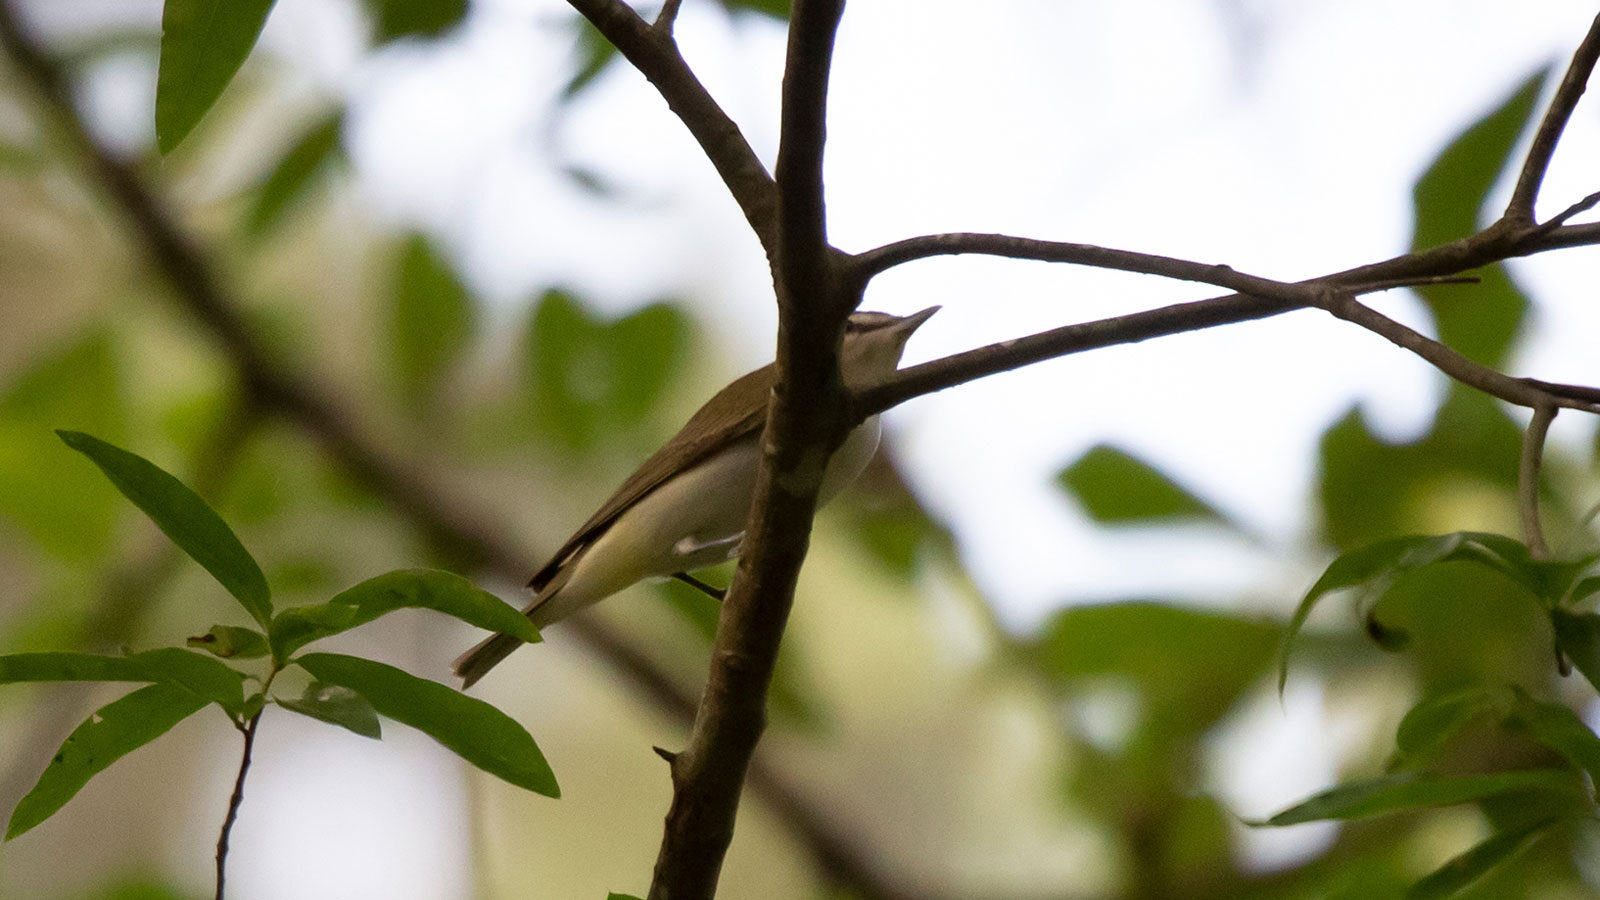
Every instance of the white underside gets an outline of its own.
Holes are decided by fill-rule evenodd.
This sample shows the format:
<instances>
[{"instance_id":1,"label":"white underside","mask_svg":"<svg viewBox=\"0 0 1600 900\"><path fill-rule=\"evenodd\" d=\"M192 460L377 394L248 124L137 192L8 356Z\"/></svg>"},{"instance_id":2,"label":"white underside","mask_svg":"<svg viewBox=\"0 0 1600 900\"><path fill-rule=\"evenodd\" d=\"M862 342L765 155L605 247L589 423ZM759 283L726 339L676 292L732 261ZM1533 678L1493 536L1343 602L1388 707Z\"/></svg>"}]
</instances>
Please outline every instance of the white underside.
<instances>
[{"instance_id":1,"label":"white underside","mask_svg":"<svg viewBox=\"0 0 1600 900\"><path fill-rule=\"evenodd\" d=\"M557 592L543 599L528 615L541 628L646 578L699 570L737 557L760 459L758 437L753 435L652 491L615 520L608 529L576 558L574 571ZM855 430L829 462L819 494L819 504L832 499L861 474L878 446L880 429L876 416Z\"/></svg>"}]
</instances>

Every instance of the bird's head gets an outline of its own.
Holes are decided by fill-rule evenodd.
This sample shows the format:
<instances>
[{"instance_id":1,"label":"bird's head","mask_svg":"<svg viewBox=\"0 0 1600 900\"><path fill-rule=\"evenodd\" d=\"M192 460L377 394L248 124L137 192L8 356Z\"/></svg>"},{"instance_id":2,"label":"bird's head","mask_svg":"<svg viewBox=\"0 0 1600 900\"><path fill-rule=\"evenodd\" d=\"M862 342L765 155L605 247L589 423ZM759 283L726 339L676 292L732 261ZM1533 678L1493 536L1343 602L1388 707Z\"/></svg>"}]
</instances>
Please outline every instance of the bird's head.
<instances>
[{"instance_id":1,"label":"bird's head","mask_svg":"<svg viewBox=\"0 0 1600 900\"><path fill-rule=\"evenodd\" d=\"M941 307L934 306L907 316L899 317L880 312L864 311L853 313L848 319L843 339L841 367L846 386L858 390L881 381L896 370L906 343L914 331Z\"/></svg>"}]
</instances>

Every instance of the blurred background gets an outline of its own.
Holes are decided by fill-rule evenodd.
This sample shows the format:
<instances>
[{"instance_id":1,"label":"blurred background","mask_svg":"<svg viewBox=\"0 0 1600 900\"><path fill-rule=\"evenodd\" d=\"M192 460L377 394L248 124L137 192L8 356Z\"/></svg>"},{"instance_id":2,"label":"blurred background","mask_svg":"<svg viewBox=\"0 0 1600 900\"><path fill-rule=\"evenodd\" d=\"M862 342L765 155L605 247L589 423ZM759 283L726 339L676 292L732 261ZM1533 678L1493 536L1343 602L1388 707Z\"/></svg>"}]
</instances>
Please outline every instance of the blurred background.
<instances>
[{"instance_id":1,"label":"blurred background","mask_svg":"<svg viewBox=\"0 0 1600 900\"><path fill-rule=\"evenodd\" d=\"M1557 678L1541 620L1503 584L1451 569L1408 583L1384 609L1414 635L1404 654L1373 647L1348 608L1329 603L1299 644L1281 700L1271 670L1293 605L1337 551L1397 534L1475 529L1517 534L1514 489L1521 413L1451 388L1436 372L1373 335L1312 312L1072 357L918 399L892 411L879 464L818 519L760 757L810 818L906 896L942 898L1389 897L1490 832L1473 807L1263 831L1245 826L1342 779L1383 772L1400 716L1420 697L1466 684L1517 684L1599 719L1589 686ZM271 349L330 396L385 450L440 484L448 510L524 549L528 572L718 385L771 359L776 318L764 256L712 169L650 86L555 0L387 3L376 0L278 0L255 53L197 132L165 158L153 149L159 0L34 0L17 4L35 34L70 68L78 107L100 142L137 167L199 240ZM996 231L1166 253L1287 280L1323 274L1469 234L1480 199L1502 208L1528 132L1594 13L1584 2L1149 0L1144 2L889 0L847 8L832 83L827 171L831 239L850 252L927 231ZM50 430L84 429L156 460L211 500L265 566L280 603L308 602L397 566L452 567L520 605L519 583L484 571L330 459L314 434L243 403L229 361L179 307L15 67L0 78L0 652L160 647L237 617L235 605ZM680 747L687 726L571 630L556 626L474 689L530 728L563 784L559 802L517 792L393 722L380 744L269 709L233 845L229 895L243 900L580 898L646 891L670 788L651 746ZM209 896L213 846L237 763L238 734L208 713L113 766L47 824L0 848L0 898L152 900ZM874 281L866 306L898 314L944 304L908 347L910 363L1055 326L1213 294L1204 288L1114 273L969 257L912 263ZM1594 249L1521 259L1474 286L1375 297L1379 309L1516 375L1595 384ZM770 167L776 142L786 3L687 0L677 27L682 53ZM759 786L748 793L721 890L729 898L880 897L808 850L789 805ZM595 615L697 697L716 609L678 585L650 585L603 603ZM16 686L0 691L0 802L10 810L72 727L119 688ZM1471 896L1579 898L1600 892L1596 831L1541 842ZM335 644L439 680L477 634L419 611L391 616ZM1592 423L1567 414L1552 429L1547 508L1561 549L1592 545L1577 520L1596 499ZM1593 190L1600 114L1581 103L1544 186L1546 216ZM1460 767L1506 765L1528 751L1485 728L1451 759Z\"/></svg>"}]
</instances>

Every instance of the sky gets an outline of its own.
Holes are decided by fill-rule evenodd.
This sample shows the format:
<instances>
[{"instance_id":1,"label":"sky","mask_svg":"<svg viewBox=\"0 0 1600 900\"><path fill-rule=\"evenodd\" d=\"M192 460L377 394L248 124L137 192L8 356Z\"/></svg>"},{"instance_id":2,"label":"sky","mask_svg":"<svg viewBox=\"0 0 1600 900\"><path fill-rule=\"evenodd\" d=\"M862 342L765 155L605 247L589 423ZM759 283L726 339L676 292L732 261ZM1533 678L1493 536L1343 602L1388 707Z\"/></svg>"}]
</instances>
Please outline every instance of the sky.
<instances>
[{"instance_id":1,"label":"sky","mask_svg":"<svg viewBox=\"0 0 1600 900\"><path fill-rule=\"evenodd\" d=\"M936 230L997 231L1181 256L1275 278L1297 279L1403 253L1409 243L1411 184L1441 146L1543 66L1564 63L1595 11L1578 0L1142 0L1114 3L1085 0L859 0L846 8L832 84L826 174L831 239L849 251ZM1133 595L1213 604L1246 595L1262 609L1283 616L1326 560L1306 554L1315 445L1321 431L1357 403L1384 434L1399 439L1427 428L1442 379L1386 342L1315 312L1059 360L912 401L888 415L892 449L921 499L955 530L967 566L1008 627L1025 631L1060 606ZM367 28L354 3L279 0L261 42L289 104L351 103L348 138L358 196L380 220L436 234L505 323L545 287L570 284L616 315L665 295L686 300L726 349L729 376L770 360L775 317L764 257L714 173L647 83L624 65L608 68L578 104L556 115L559 89L573 65L571 11L555 0L477 0L464 27L438 44L403 44L366 56ZM1218 293L1158 279L967 256L904 265L873 282L866 306L899 314L943 304L906 351L910 363L1064 324ZM780 22L687 0L677 30L684 55L771 166L784 35ZM1253 772L1217 770L1218 787L1245 813L1260 814L1328 783L1340 748L1316 741L1319 687L1296 683L1284 703L1251 710L1218 744L1217 760L1249 759ZM1087 447L1109 441L1155 464L1241 523L1240 533L1200 526L1110 533L1093 527L1051 480ZM1513 373L1592 384L1600 307L1591 301L1593 249L1513 264L1537 306ZM83 93L103 137L126 147L146 141L153 76L147 61L125 60L97 69ZM1600 186L1583 178L1600 141L1596 106L1580 105L1545 188L1547 214ZM68 31L86 7L149 21L158 1L37 4L42 23ZM414 869L386 868L412 896L431 877L445 899L455 881L418 838ZM1328 836L1316 828L1250 838L1264 865ZM1416 301L1399 291L1371 302L1426 333L1432 330ZM562 172L572 166L598 175L619 190L619 200L598 202ZM1574 448L1592 428L1571 415L1558 420L1552 441ZM256 809L258 835L276 834L271 810ZM268 891L272 874L263 870L247 881ZM282 847L262 860L318 851Z\"/></svg>"}]
</instances>

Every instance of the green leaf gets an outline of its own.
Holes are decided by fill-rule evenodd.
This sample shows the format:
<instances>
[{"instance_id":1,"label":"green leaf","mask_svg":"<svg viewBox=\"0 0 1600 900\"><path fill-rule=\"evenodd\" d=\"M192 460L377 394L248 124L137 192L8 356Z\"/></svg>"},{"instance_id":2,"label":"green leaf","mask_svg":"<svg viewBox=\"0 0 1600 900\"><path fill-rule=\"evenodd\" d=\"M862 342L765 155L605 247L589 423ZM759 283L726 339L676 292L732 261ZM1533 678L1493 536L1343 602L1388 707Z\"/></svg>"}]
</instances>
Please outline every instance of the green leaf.
<instances>
[{"instance_id":1,"label":"green leaf","mask_svg":"<svg viewBox=\"0 0 1600 900\"><path fill-rule=\"evenodd\" d=\"M1246 824L1281 826L1331 819L1352 819L1419 808L1461 804L1511 792L1532 791L1571 794L1581 791L1572 772L1558 769L1540 769L1454 777L1445 777L1406 772L1341 785L1320 793L1261 822L1251 822Z\"/></svg>"},{"instance_id":2,"label":"green leaf","mask_svg":"<svg viewBox=\"0 0 1600 900\"><path fill-rule=\"evenodd\" d=\"M747 11L756 12L786 21L790 17L791 5L791 0L722 0L724 7L731 12Z\"/></svg>"},{"instance_id":3,"label":"green leaf","mask_svg":"<svg viewBox=\"0 0 1600 900\"><path fill-rule=\"evenodd\" d=\"M564 86L560 96L563 101L569 100L590 84L618 55L617 48L601 34L587 18L579 16L576 21L576 41L579 60L577 69Z\"/></svg>"},{"instance_id":4,"label":"green leaf","mask_svg":"<svg viewBox=\"0 0 1600 900\"><path fill-rule=\"evenodd\" d=\"M1123 524L1178 519L1201 520L1226 524L1228 520L1214 508L1174 482L1156 468L1122 450L1103 444L1090 449L1058 474L1057 483L1075 497L1094 521L1101 523Z\"/></svg>"},{"instance_id":5,"label":"green leaf","mask_svg":"<svg viewBox=\"0 0 1600 900\"><path fill-rule=\"evenodd\" d=\"M1034 644L1032 658L1044 676L1070 689L1081 683L1092 684L1106 676L1126 677L1138 688L1147 728L1161 741L1200 733L1221 718L1270 666L1278 632L1276 624L1151 602L1123 602L1068 608L1052 618Z\"/></svg>"},{"instance_id":6,"label":"green leaf","mask_svg":"<svg viewBox=\"0 0 1600 900\"><path fill-rule=\"evenodd\" d=\"M611 323L591 317L573 295L551 290L536 307L531 319L528 343L528 395L532 421L539 432L575 450L592 447L617 430L638 426L657 405L672 377L687 358L689 322L681 312L668 304L653 304Z\"/></svg>"},{"instance_id":7,"label":"green leaf","mask_svg":"<svg viewBox=\"0 0 1600 900\"><path fill-rule=\"evenodd\" d=\"M1551 610L1551 618L1558 647L1593 686L1600 688L1600 616L1593 613L1574 613L1559 608Z\"/></svg>"},{"instance_id":8,"label":"green leaf","mask_svg":"<svg viewBox=\"0 0 1600 900\"><path fill-rule=\"evenodd\" d=\"M389 329L395 370L404 397L416 406L432 399L441 378L469 346L476 325L477 309L473 299L450 265L426 237L416 233L406 239L399 256L391 301Z\"/></svg>"},{"instance_id":9,"label":"green leaf","mask_svg":"<svg viewBox=\"0 0 1600 900\"><path fill-rule=\"evenodd\" d=\"M375 21L377 39L381 43L408 36L436 37L457 24L464 18L468 8L467 0L367 0L366 4Z\"/></svg>"},{"instance_id":10,"label":"green leaf","mask_svg":"<svg viewBox=\"0 0 1600 900\"><path fill-rule=\"evenodd\" d=\"M158 147L163 155L176 147L192 130L220 96L254 46L273 4L273 0L165 0L155 110L155 123Z\"/></svg>"},{"instance_id":11,"label":"green leaf","mask_svg":"<svg viewBox=\"0 0 1600 900\"><path fill-rule=\"evenodd\" d=\"M246 659L264 657L269 651L269 646L265 635L254 629L235 626L215 625L203 635L191 636L186 640L187 646L205 651L222 659L237 658Z\"/></svg>"},{"instance_id":12,"label":"green leaf","mask_svg":"<svg viewBox=\"0 0 1600 900\"><path fill-rule=\"evenodd\" d=\"M1521 427L1490 397L1452 385L1428 435L1400 445L1379 439L1356 407L1324 434L1319 449L1321 468L1319 493L1327 539L1343 551L1394 535L1429 530L1436 521L1439 508L1483 508L1488 497L1503 504L1482 512L1482 525L1515 520L1514 496L1521 443Z\"/></svg>"},{"instance_id":13,"label":"green leaf","mask_svg":"<svg viewBox=\"0 0 1600 900\"><path fill-rule=\"evenodd\" d=\"M1473 687L1426 699L1414 706L1404 717L1397 730L1396 741L1397 749L1409 762L1430 760L1468 725L1489 711L1493 705L1493 695L1485 688Z\"/></svg>"},{"instance_id":14,"label":"green leaf","mask_svg":"<svg viewBox=\"0 0 1600 900\"><path fill-rule=\"evenodd\" d=\"M1519 688L1513 688L1514 704L1505 719L1506 726L1525 732L1534 739L1558 753L1575 767L1587 772L1595 786L1600 786L1600 738L1569 708L1560 704L1538 701Z\"/></svg>"},{"instance_id":15,"label":"green leaf","mask_svg":"<svg viewBox=\"0 0 1600 900\"><path fill-rule=\"evenodd\" d=\"M608 894L607 900L639 900L641 899L631 895L622 894L613 892Z\"/></svg>"},{"instance_id":16,"label":"green leaf","mask_svg":"<svg viewBox=\"0 0 1600 900\"><path fill-rule=\"evenodd\" d=\"M1432 873L1415 883L1405 894L1405 900L1439 900L1457 896L1501 864L1517 855L1556 824L1558 819L1543 820L1528 827L1513 830L1494 835L1454 858Z\"/></svg>"},{"instance_id":17,"label":"green leaf","mask_svg":"<svg viewBox=\"0 0 1600 900\"><path fill-rule=\"evenodd\" d=\"M10 518L44 550L66 560L88 560L103 556L110 542L119 501L102 487L101 477L86 467L60 466L60 447L51 430L63 426L114 434L123 430L124 413L118 374L121 368L112 336L97 329L55 349L26 367L0 394L0 514Z\"/></svg>"},{"instance_id":18,"label":"green leaf","mask_svg":"<svg viewBox=\"0 0 1600 900\"><path fill-rule=\"evenodd\" d=\"M295 662L323 682L346 687L361 695L381 714L423 731L470 763L513 784L549 797L559 797L557 781L533 739L519 723L489 704L432 681L418 678L391 666L340 654L316 653L298 658Z\"/></svg>"},{"instance_id":19,"label":"green leaf","mask_svg":"<svg viewBox=\"0 0 1600 900\"><path fill-rule=\"evenodd\" d=\"M8 840L28 831L55 813L94 776L124 755L164 734L177 723L205 706L205 699L174 685L157 683L140 689L101 708L69 735L35 785L13 811L6 834Z\"/></svg>"},{"instance_id":20,"label":"green leaf","mask_svg":"<svg viewBox=\"0 0 1600 900\"><path fill-rule=\"evenodd\" d=\"M1476 234L1484 202L1510 162L1519 137L1532 117L1549 72L1541 70L1524 81L1510 97L1450 143L1417 182L1414 191L1416 222L1412 244L1415 251L1431 248ZM1502 364L1528 309L1528 301L1509 279L1501 265L1482 271L1482 283L1469 287L1425 286L1416 289L1435 316L1440 340L1470 358L1494 367Z\"/></svg>"},{"instance_id":21,"label":"green leaf","mask_svg":"<svg viewBox=\"0 0 1600 900\"><path fill-rule=\"evenodd\" d=\"M215 577L232 594L258 623L266 626L271 616L270 590L260 568L229 527L198 495L166 472L141 457L78 431L57 431L62 440L94 462L128 499L145 512L180 548Z\"/></svg>"},{"instance_id":22,"label":"green leaf","mask_svg":"<svg viewBox=\"0 0 1600 900\"><path fill-rule=\"evenodd\" d=\"M395 570L362 582L335 595L328 603L286 609L273 620L268 634L277 659L285 662L291 653L310 642L354 628L390 612L406 608L432 609L488 630L510 634L530 643L541 640L537 629L524 614L459 575L437 570Z\"/></svg>"},{"instance_id":23,"label":"green leaf","mask_svg":"<svg viewBox=\"0 0 1600 900\"><path fill-rule=\"evenodd\" d=\"M1319 601L1334 591L1358 588L1363 591L1363 606L1368 610L1406 574L1429 565L1446 562L1473 562L1501 573L1534 593L1548 589L1549 570L1533 560L1526 546L1507 536L1481 532L1456 532L1444 535L1391 538L1343 554L1333 561L1299 603L1287 627L1279 662L1279 691L1283 690L1287 678L1288 656L1291 645ZM1369 620L1369 629L1380 627Z\"/></svg>"},{"instance_id":24,"label":"green leaf","mask_svg":"<svg viewBox=\"0 0 1600 900\"><path fill-rule=\"evenodd\" d=\"M237 714L243 707L243 674L213 657L179 648L155 648L129 657L145 668L151 680L180 686L209 701L217 703L230 713Z\"/></svg>"},{"instance_id":25,"label":"green leaf","mask_svg":"<svg viewBox=\"0 0 1600 900\"><path fill-rule=\"evenodd\" d=\"M204 700L217 703L232 713L242 706L242 674L213 658L178 648L162 648L128 656L109 656L71 652L49 652L16 654L0 656L0 684L28 682L62 681L157 682L184 688Z\"/></svg>"},{"instance_id":26,"label":"green leaf","mask_svg":"<svg viewBox=\"0 0 1600 900\"><path fill-rule=\"evenodd\" d=\"M381 739L381 728L376 710L361 695L348 688L312 681L298 699L274 698L274 702L281 707L321 721L340 726L356 734L373 739Z\"/></svg>"},{"instance_id":27,"label":"green leaf","mask_svg":"<svg viewBox=\"0 0 1600 900\"><path fill-rule=\"evenodd\" d=\"M263 235L282 221L286 212L305 195L317 176L338 154L344 111L336 110L314 124L288 149L262 183L245 218L247 232L253 236Z\"/></svg>"}]
</instances>

